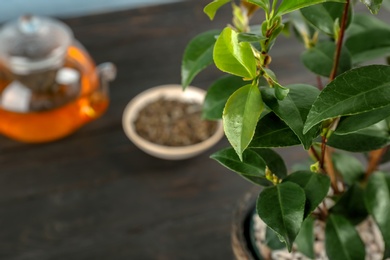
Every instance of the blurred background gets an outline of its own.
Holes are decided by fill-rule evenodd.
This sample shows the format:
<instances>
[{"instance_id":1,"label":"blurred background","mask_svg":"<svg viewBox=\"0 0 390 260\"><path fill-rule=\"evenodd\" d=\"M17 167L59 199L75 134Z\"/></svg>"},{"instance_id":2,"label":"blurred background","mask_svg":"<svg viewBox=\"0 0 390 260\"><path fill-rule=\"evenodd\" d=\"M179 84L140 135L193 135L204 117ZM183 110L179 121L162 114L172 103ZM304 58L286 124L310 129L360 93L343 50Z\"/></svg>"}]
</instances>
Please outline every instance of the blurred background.
<instances>
[{"instance_id":1,"label":"blurred background","mask_svg":"<svg viewBox=\"0 0 390 260\"><path fill-rule=\"evenodd\" d=\"M176 2L182 1L184 0L109 0L111 1L103 0L6 0L0 1L0 23L17 17L25 13L31 13L40 15L53 16L63 18L73 17L83 15L104 13L124 9L128 9L152 5Z\"/></svg>"}]
</instances>

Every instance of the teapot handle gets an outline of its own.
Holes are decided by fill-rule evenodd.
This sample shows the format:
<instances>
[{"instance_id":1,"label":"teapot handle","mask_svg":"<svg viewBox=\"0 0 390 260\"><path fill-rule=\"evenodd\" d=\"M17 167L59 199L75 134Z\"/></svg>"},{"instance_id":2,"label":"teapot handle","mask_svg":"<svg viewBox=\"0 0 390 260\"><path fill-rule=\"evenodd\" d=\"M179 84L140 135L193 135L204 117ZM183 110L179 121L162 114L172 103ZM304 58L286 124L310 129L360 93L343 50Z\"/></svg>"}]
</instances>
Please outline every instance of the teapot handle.
<instances>
[{"instance_id":1,"label":"teapot handle","mask_svg":"<svg viewBox=\"0 0 390 260\"><path fill-rule=\"evenodd\" d=\"M109 62L105 62L103 63L98 65L97 67L97 71L99 76L100 82L100 91L105 94L108 95L109 93L109 82L113 81L116 78L117 72L116 66L113 63Z\"/></svg>"}]
</instances>

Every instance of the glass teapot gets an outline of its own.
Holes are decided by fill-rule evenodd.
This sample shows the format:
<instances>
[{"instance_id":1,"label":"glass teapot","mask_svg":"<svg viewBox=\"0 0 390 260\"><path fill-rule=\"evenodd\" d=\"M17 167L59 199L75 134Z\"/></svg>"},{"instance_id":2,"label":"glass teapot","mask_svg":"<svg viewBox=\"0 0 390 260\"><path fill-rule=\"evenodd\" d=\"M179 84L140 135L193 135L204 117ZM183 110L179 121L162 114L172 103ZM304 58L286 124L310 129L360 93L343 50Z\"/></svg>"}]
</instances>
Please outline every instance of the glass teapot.
<instances>
[{"instance_id":1,"label":"glass teapot","mask_svg":"<svg viewBox=\"0 0 390 260\"><path fill-rule=\"evenodd\" d=\"M17 140L32 143L52 141L69 135L83 125L99 117L108 108L109 96L108 82L116 78L116 69L112 63L106 63L96 66L84 48L74 39L73 34L69 27L57 20L44 17L32 16L22 16L18 20L7 23L0 29L0 133Z\"/></svg>"}]
</instances>

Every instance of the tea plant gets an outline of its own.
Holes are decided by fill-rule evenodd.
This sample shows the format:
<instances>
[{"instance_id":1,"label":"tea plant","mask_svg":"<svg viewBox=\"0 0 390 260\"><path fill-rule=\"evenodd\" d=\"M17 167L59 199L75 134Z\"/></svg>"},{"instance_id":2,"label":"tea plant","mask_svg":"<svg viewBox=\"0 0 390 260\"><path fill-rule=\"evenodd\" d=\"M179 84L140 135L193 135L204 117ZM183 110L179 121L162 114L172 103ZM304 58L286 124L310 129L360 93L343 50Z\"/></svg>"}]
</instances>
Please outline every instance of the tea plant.
<instances>
[{"instance_id":1,"label":"tea plant","mask_svg":"<svg viewBox=\"0 0 390 260\"><path fill-rule=\"evenodd\" d=\"M380 9L383 0L363 0L371 12L360 13L356 12L357 1L346 0L243 0L237 3L231 0L214 0L203 9L212 20L222 5L231 3L233 11L233 22L220 31L208 31L197 36L188 45L184 54L182 68L182 84L185 89L197 74L212 63L227 75L215 81L209 89L204 103L203 116L208 119L222 119L226 136L232 146L214 153L211 157L249 181L263 187L257 201L257 214L278 236L286 245L289 252L298 235L300 243L313 246L313 236L308 232L300 234L300 229L313 230L313 218L326 222L326 254L332 259L365 259L364 245L354 227L371 215L381 232L385 245L384 258L390 257L390 174L378 170L379 165L390 160L390 153L386 152L390 138L390 66L381 64L367 65L369 61L390 55L390 26L374 16ZM272 47L282 34L291 30L301 41L306 49L301 55L301 62L318 77L318 86L299 83L283 86L271 69L279 65L272 63ZM293 146L299 145L308 152L312 162L306 167L288 174L282 158L270 148ZM349 153L343 151L365 153L367 160L367 167ZM265 17L260 25L250 25L251 16ZM314 257L311 249L302 252L310 257ZM332 205L324 203L329 200L333 201ZM384 0L383 5L389 5L389 1Z\"/></svg>"}]
</instances>

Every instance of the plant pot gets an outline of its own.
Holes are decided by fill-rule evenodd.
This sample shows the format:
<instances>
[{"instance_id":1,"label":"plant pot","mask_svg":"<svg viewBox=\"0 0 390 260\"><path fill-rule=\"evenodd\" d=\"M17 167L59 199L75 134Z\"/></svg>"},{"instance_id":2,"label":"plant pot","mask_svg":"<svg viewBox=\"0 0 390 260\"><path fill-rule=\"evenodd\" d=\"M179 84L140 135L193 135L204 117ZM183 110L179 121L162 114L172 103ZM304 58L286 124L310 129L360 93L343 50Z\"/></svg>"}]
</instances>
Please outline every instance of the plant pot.
<instances>
[{"instance_id":1,"label":"plant pot","mask_svg":"<svg viewBox=\"0 0 390 260\"><path fill-rule=\"evenodd\" d=\"M237 260L261 260L276 259L280 260L285 259L300 259L302 260L311 259L296 250L294 245L292 254L282 250L271 250L265 243L259 242L265 240L263 234L265 234L266 225L258 217L256 211L256 200L259 193L259 188L252 190L246 194L244 196L239 203L237 208L234 214L232 226L232 246L234 254ZM384 247L383 240L379 230L372 220L368 218L356 227L361 236L366 248L366 259L374 260L378 260L382 259ZM315 228L319 230L315 233L317 250L316 259L328 259L325 252L325 242L317 243L323 239L324 235L324 230L325 224L316 220Z\"/></svg>"}]
</instances>

